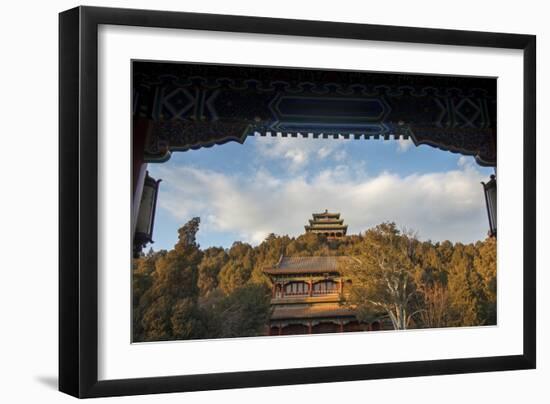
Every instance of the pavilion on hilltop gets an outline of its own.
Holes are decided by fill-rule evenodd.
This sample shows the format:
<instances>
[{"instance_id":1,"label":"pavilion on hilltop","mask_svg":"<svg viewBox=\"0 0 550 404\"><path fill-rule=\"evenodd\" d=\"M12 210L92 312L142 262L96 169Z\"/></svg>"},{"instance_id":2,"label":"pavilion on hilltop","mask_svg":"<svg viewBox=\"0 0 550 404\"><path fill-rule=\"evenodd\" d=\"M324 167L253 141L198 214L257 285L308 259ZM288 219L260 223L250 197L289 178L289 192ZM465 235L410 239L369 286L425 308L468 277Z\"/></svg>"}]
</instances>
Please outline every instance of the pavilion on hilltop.
<instances>
[{"instance_id":1,"label":"pavilion on hilltop","mask_svg":"<svg viewBox=\"0 0 550 404\"><path fill-rule=\"evenodd\" d=\"M344 268L352 262L354 258L347 256L329 256L299 257L281 256L278 263L271 267L264 268L263 272L270 278L272 285L271 314L268 331L268 335L289 335L379 330L391 327L387 320L375 316L370 322L358 321L354 308L343 304L344 298L349 292L352 285L351 280L344 277ZM305 226L307 232L322 233L331 238L345 237L347 228L339 214L326 212L314 214L309 226Z\"/></svg>"},{"instance_id":2,"label":"pavilion on hilltop","mask_svg":"<svg viewBox=\"0 0 550 404\"><path fill-rule=\"evenodd\" d=\"M331 239L343 237L347 234L347 225L343 224L344 220L340 218L340 213L331 213L326 210L322 213L313 213L313 219L309 219L309 225L305 226L306 233L311 233L322 234Z\"/></svg>"}]
</instances>

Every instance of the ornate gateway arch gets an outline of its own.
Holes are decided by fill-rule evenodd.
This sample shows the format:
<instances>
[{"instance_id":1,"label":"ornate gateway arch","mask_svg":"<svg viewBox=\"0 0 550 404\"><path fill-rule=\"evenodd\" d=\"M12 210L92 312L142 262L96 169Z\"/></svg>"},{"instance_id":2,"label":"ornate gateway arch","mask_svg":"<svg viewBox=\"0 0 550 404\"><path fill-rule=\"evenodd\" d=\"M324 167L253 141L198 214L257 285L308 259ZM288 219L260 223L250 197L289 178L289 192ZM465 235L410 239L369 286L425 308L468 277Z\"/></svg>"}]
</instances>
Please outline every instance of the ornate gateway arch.
<instances>
[{"instance_id":1,"label":"ornate gateway arch","mask_svg":"<svg viewBox=\"0 0 550 404\"><path fill-rule=\"evenodd\" d=\"M143 161L164 161L169 158L170 152L201 148L232 141L243 143L248 136L338 137L358 139L397 138L410 139L417 145L425 144L445 150L474 156L479 164L486 166L496 166L496 80L466 77L412 75L302 69L212 65L180 63L133 62L133 111L135 122L140 121L145 132Z\"/></svg>"}]
</instances>

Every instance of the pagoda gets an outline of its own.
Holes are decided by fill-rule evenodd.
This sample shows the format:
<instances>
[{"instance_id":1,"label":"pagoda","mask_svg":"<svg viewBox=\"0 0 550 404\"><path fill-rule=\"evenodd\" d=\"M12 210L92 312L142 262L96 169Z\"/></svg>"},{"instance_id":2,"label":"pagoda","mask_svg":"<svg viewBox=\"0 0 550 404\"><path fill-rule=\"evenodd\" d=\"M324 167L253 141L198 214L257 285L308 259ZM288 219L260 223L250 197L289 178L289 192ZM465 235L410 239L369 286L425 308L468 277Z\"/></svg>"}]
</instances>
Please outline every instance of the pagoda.
<instances>
[{"instance_id":1,"label":"pagoda","mask_svg":"<svg viewBox=\"0 0 550 404\"><path fill-rule=\"evenodd\" d=\"M355 258L347 256L282 256L275 265L263 269L264 274L268 276L272 284L271 313L267 335L289 335L380 330L389 329L388 319L378 313L373 314L368 322L358 320L355 308L344 303L352 288L352 281L344 275L346 267L353 263ZM339 213L325 213L314 213L313 218L305 228L307 233L319 233L333 239L345 237L348 225L344 225Z\"/></svg>"},{"instance_id":2,"label":"pagoda","mask_svg":"<svg viewBox=\"0 0 550 404\"><path fill-rule=\"evenodd\" d=\"M354 308L343 304L345 297L349 294L352 283L342 275L342 268L349 264L353 258L346 256L281 257L279 262L272 267L264 268L263 272L270 278L272 285L271 314L267 331L267 335L288 335L367 331L372 331L392 329L388 319L383 316L374 314L369 322L359 321Z\"/></svg>"},{"instance_id":3,"label":"pagoda","mask_svg":"<svg viewBox=\"0 0 550 404\"><path fill-rule=\"evenodd\" d=\"M343 298L348 293L351 286L351 281L344 278L341 274L342 267L350 262L350 257L342 256L288 257L282 256L277 264L272 267L264 268L263 272L271 279L272 285L271 314L267 335L286 335L309 334L375 330L381 329L381 322L377 321L369 324L358 321L355 311L351 308L343 305Z\"/></svg>"},{"instance_id":4,"label":"pagoda","mask_svg":"<svg viewBox=\"0 0 550 404\"><path fill-rule=\"evenodd\" d=\"M322 213L313 213L313 219L309 219L309 225L305 226L306 233L311 233L322 234L331 239L340 238L345 236L347 231L347 225L343 224L344 220L340 218L340 213L331 213L326 210Z\"/></svg>"}]
</instances>

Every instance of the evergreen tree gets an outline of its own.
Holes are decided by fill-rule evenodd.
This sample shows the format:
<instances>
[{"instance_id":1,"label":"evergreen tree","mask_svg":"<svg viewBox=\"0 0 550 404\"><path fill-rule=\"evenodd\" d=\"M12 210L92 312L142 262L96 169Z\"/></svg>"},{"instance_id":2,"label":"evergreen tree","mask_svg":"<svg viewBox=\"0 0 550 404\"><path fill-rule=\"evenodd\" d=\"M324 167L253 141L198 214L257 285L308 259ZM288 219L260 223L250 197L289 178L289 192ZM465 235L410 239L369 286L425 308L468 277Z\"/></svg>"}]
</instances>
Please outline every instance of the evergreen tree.
<instances>
[{"instance_id":1,"label":"evergreen tree","mask_svg":"<svg viewBox=\"0 0 550 404\"><path fill-rule=\"evenodd\" d=\"M496 325L497 317L497 266L496 259L497 261L496 239L493 237L489 237L476 245L478 253L474 260L474 268L481 277L483 284L483 290L485 297L485 323L491 325Z\"/></svg>"},{"instance_id":2,"label":"evergreen tree","mask_svg":"<svg viewBox=\"0 0 550 404\"><path fill-rule=\"evenodd\" d=\"M306 233L301 235L289 243L286 249L286 256L327 256L331 255L330 251L331 249L327 241L327 239L324 235L315 233Z\"/></svg>"},{"instance_id":3,"label":"evergreen tree","mask_svg":"<svg viewBox=\"0 0 550 404\"><path fill-rule=\"evenodd\" d=\"M227 262L229 258L224 249L220 247L212 247L205 250L201 261L198 268L199 272L198 283L198 287L202 296L213 291L218 285L218 276L222 268Z\"/></svg>"},{"instance_id":4,"label":"evergreen tree","mask_svg":"<svg viewBox=\"0 0 550 404\"><path fill-rule=\"evenodd\" d=\"M222 291L226 294L233 292L236 289L245 285L250 278L254 265L254 250L249 244L240 242L234 242L228 253L229 259L225 265L221 269L219 275L219 285Z\"/></svg>"},{"instance_id":5,"label":"evergreen tree","mask_svg":"<svg viewBox=\"0 0 550 404\"><path fill-rule=\"evenodd\" d=\"M259 245L255 249L255 254L254 267L249 282L256 284L262 284L271 288L271 282L268 276L264 274L263 269L267 267L271 267L275 265L285 253L287 246L293 241L287 236L278 236L272 233Z\"/></svg>"},{"instance_id":6,"label":"evergreen tree","mask_svg":"<svg viewBox=\"0 0 550 404\"><path fill-rule=\"evenodd\" d=\"M133 260L132 283L132 298L133 336L134 341L142 341L144 337L144 331L141 320L142 320L146 306L142 302L142 298L151 287L153 280L152 276L155 269L156 260L166 252L163 252L155 254L151 249L147 254Z\"/></svg>"},{"instance_id":7,"label":"evergreen tree","mask_svg":"<svg viewBox=\"0 0 550 404\"><path fill-rule=\"evenodd\" d=\"M211 336L222 338L264 335L269 320L270 312L270 290L265 285L257 284L249 284L236 289L230 295L223 295L211 296L203 305L203 309L209 316L209 332Z\"/></svg>"},{"instance_id":8,"label":"evergreen tree","mask_svg":"<svg viewBox=\"0 0 550 404\"><path fill-rule=\"evenodd\" d=\"M484 324L485 317L484 306L484 302L485 298L481 276L473 269L473 249L460 243L456 243L449 267L448 287L449 291L450 305L449 309L452 320L452 325L459 326L472 326Z\"/></svg>"},{"instance_id":9,"label":"evergreen tree","mask_svg":"<svg viewBox=\"0 0 550 404\"><path fill-rule=\"evenodd\" d=\"M142 323L145 340L162 340L176 338L177 333L174 328L175 322L178 318L185 318L181 316L174 317L174 312L180 303L185 305L196 304L198 293L197 281L198 277L198 266L202 258L202 254L196 242L196 234L200 222L199 218L194 218L178 230L179 238L174 248L156 262L155 271L151 287L142 298L147 308L144 312ZM178 327L184 327L181 323Z\"/></svg>"}]
</instances>

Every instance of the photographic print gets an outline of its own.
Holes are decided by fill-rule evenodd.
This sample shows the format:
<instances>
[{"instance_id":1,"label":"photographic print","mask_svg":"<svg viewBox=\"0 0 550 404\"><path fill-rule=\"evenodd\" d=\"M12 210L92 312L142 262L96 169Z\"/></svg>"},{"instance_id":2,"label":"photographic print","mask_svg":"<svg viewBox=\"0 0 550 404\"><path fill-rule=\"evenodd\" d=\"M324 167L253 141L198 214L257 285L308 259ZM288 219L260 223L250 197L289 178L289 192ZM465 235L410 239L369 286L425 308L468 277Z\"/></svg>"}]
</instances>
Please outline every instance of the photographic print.
<instances>
[{"instance_id":1,"label":"photographic print","mask_svg":"<svg viewBox=\"0 0 550 404\"><path fill-rule=\"evenodd\" d=\"M132 61L132 286L132 342L142 342L358 332L396 332L409 329L497 326L496 119L496 78L168 62Z\"/></svg>"},{"instance_id":2,"label":"photographic print","mask_svg":"<svg viewBox=\"0 0 550 404\"><path fill-rule=\"evenodd\" d=\"M99 397L503 371L536 368L536 39L533 35L261 17L80 6L59 14L59 390L76 397Z\"/></svg>"}]
</instances>

